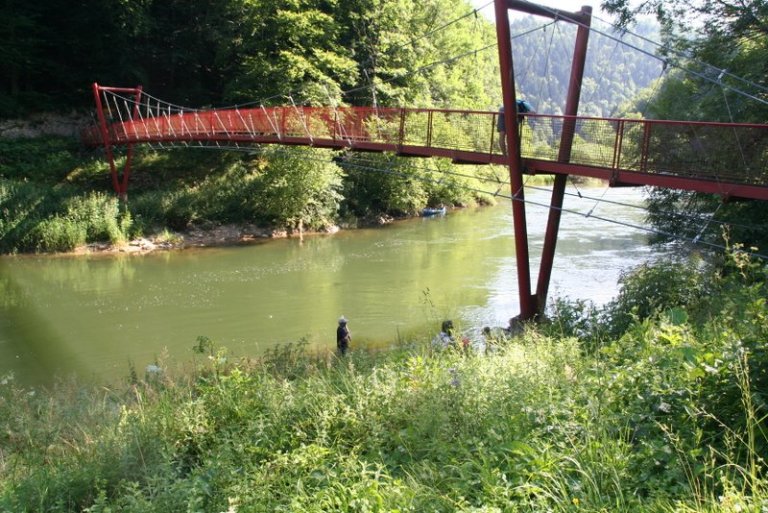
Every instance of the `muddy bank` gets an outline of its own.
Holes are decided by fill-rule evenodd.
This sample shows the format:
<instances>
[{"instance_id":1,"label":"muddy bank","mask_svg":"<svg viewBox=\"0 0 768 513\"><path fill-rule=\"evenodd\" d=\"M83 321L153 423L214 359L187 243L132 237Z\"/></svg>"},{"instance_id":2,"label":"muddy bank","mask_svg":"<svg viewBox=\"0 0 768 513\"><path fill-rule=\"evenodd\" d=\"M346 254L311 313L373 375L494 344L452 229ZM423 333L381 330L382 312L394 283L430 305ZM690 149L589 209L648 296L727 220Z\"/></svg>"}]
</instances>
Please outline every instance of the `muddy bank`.
<instances>
[{"instance_id":1,"label":"muddy bank","mask_svg":"<svg viewBox=\"0 0 768 513\"><path fill-rule=\"evenodd\" d=\"M79 255L97 253L146 253L159 250L168 250L210 247L254 243L271 239L294 238L300 238L306 236L336 233L341 229L337 226L332 226L324 230L316 231L291 231L283 229L274 229L257 227L253 225L242 225L229 224L206 228L195 227L183 232L165 232L132 240L124 244L118 245L106 243L91 243L77 248L73 253Z\"/></svg>"},{"instance_id":2,"label":"muddy bank","mask_svg":"<svg viewBox=\"0 0 768 513\"><path fill-rule=\"evenodd\" d=\"M271 239L300 238L307 236L335 234L341 230L383 226L415 216L404 216L396 217L380 213L330 226L320 230L291 230L283 228L267 228L249 224L230 224L207 227L197 226L181 232L164 231L160 233L132 240L124 244L117 245L108 243L91 243L78 247L71 254L80 255L98 253L136 253L141 254L159 250L179 250L189 248L200 248L254 243Z\"/></svg>"}]
</instances>

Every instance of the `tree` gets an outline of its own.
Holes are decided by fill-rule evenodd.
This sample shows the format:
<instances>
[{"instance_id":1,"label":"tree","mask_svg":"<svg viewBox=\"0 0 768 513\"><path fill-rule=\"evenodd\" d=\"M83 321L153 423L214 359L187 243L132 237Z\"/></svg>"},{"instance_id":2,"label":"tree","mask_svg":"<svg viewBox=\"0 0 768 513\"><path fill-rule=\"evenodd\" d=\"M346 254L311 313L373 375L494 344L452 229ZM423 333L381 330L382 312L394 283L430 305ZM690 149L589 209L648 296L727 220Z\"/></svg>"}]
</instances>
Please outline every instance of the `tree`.
<instances>
[{"instance_id":1,"label":"tree","mask_svg":"<svg viewBox=\"0 0 768 513\"><path fill-rule=\"evenodd\" d=\"M349 49L340 43L341 26L335 18L336 1L304 0L279 1L275 0L242 0L242 7L249 14L244 17L246 28L238 39L240 59L227 84L226 96L229 100L244 101L264 100L268 103L281 104L290 99L296 103L327 104L333 98L337 98L340 90L354 82L355 64L350 55Z\"/></svg>"},{"instance_id":2,"label":"tree","mask_svg":"<svg viewBox=\"0 0 768 513\"><path fill-rule=\"evenodd\" d=\"M337 17L344 29L340 42L350 48L358 67L357 80L352 91L344 100L353 105L410 106L458 108L491 108L499 94L497 54L487 47L495 41L493 26L472 10L465 0L339 0Z\"/></svg>"},{"instance_id":3,"label":"tree","mask_svg":"<svg viewBox=\"0 0 768 513\"><path fill-rule=\"evenodd\" d=\"M15 113L49 111L64 111L90 103L90 84L95 81L122 82L135 75L135 60L142 57L130 51L129 43L132 32L130 28L142 22L130 15L134 11L133 4L122 0L84 0L80 2L45 0L37 2L20 2L16 0L6 0L0 10L3 22L0 32L0 64L3 70L0 91L6 98L4 111Z\"/></svg>"},{"instance_id":4,"label":"tree","mask_svg":"<svg viewBox=\"0 0 768 513\"><path fill-rule=\"evenodd\" d=\"M768 33L768 2L761 0L750 1L720 0L650 0L633 9L627 0L607 0L602 6L617 15L625 26L642 14L654 14L664 27L665 55L675 71L669 74L649 103L648 116L653 118L708 121L765 123L768 119ZM764 248L768 247L768 229L764 202L723 202L722 198L685 191L652 190L649 196L650 222L666 235L655 237L658 242L680 239L703 239L715 243L723 242L718 222L725 223L730 241ZM720 155L724 160L743 158L742 152L751 141L739 141L738 147L721 148ZM768 173L764 168L755 172Z\"/></svg>"}]
</instances>

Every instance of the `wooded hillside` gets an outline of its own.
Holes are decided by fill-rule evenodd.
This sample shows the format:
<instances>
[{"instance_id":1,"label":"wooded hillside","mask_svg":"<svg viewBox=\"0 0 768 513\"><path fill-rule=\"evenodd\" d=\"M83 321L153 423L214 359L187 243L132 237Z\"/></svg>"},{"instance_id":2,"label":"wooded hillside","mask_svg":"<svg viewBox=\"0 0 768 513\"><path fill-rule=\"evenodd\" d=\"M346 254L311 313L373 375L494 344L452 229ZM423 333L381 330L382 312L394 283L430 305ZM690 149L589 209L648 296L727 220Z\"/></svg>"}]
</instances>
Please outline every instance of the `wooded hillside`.
<instances>
[{"instance_id":1,"label":"wooded hillside","mask_svg":"<svg viewBox=\"0 0 768 513\"><path fill-rule=\"evenodd\" d=\"M466 0L206 0L194 2L175 0L128 2L120 0L87 0L76 2L9 0L0 5L0 42L0 117L12 117L34 112L91 107L90 83L132 86L138 84L157 97L190 107L251 102L280 105L288 102L322 104L436 106L458 108L496 109L500 101L495 29L484 17L474 12ZM560 22L515 40L519 88L540 112L559 113L563 107L576 28ZM582 113L590 115L608 115L658 76L659 63L609 39L593 35L584 88ZM513 36L546 24L549 20L530 17L513 22ZM653 27L643 25L641 33L653 38Z\"/></svg>"},{"instance_id":2,"label":"wooded hillside","mask_svg":"<svg viewBox=\"0 0 768 513\"><path fill-rule=\"evenodd\" d=\"M382 104L404 103L425 105L440 104L469 107L489 106L495 93L497 57L491 52L480 52L476 59L454 62L450 67L436 66L421 74L416 71L425 66L496 41L491 24L473 14L465 0L290 0L207 0L196 2L177 0L126 2L119 0L85 0L77 3L48 0L33 3L20 0L10 0L0 5L2 51L0 55L0 115L9 116L35 111L87 106L91 100L88 88L92 82L123 85L141 84L153 95L189 106L244 102L287 103L289 94L296 103L344 102L369 106L375 100ZM467 13L465 17L444 30L435 30Z\"/></svg>"},{"instance_id":3,"label":"wooded hillside","mask_svg":"<svg viewBox=\"0 0 768 513\"><path fill-rule=\"evenodd\" d=\"M659 39L658 25L649 21L638 24L631 34L618 32L605 23L595 19L592 26L596 30L590 33L587 58L585 65L579 115L600 117L617 117L626 112L628 102L659 78L662 70L661 60L652 57L657 47L650 41ZM575 25L562 22L551 24L551 20L535 17L527 17L511 22L511 30L513 41L514 63L518 86L518 95L531 102L539 113L563 114L570 75L577 29Z\"/></svg>"}]
</instances>

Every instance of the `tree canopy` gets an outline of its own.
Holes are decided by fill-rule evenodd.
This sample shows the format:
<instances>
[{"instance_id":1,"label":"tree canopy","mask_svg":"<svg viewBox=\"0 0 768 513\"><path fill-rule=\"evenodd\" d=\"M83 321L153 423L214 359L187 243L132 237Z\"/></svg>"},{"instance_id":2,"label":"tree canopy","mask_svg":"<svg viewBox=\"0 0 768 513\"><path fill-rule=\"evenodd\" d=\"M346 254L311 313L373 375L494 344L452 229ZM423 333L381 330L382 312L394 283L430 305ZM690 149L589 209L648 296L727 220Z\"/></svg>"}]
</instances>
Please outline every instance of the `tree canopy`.
<instances>
[{"instance_id":1,"label":"tree canopy","mask_svg":"<svg viewBox=\"0 0 768 513\"><path fill-rule=\"evenodd\" d=\"M663 53L672 70L653 94L637 101L644 104L647 117L678 120L766 123L768 119L768 3L763 0L744 1L726 0L651 0L634 7L627 0L606 0L602 6L615 14L626 25L643 15L654 15L662 25ZM655 237L660 241L701 239L722 245L724 229L729 240L759 247L764 250L768 247L767 210L763 202L724 202L723 198L683 191L656 189L649 195L650 211L649 219L662 235Z\"/></svg>"},{"instance_id":2,"label":"tree canopy","mask_svg":"<svg viewBox=\"0 0 768 513\"><path fill-rule=\"evenodd\" d=\"M478 52L476 57L446 64L440 62L494 43L494 28L463 0L203 0L195 3L182 0L86 0L75 2L7 0L0 5L0 14L5 22L0 27L0 116L13 116L38 111L67 109L90 104L89 85L94 81L111 85L141 85L153 95L193 107L215 104L253 102L286 103L289 97L297 103L408 104L426 106L489 107L498 87L497 59L494 52Z\"/></svg>"}]
</instances>

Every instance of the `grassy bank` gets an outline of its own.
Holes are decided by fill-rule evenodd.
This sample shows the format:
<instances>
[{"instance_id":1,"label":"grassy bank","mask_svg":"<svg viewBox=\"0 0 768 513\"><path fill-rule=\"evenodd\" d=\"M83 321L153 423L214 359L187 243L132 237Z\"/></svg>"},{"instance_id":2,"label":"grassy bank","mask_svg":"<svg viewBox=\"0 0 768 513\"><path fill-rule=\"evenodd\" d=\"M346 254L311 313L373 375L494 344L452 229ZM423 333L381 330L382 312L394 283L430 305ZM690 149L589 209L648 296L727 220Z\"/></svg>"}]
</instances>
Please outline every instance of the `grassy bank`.
<instances>
[{"instance_id":1,"label":"grassy bank","mask_svg":"<svg viewBox=\"0 0 768 513\"><path fill-rule=\"evenodd\" d=\"M111 179L101 151L84 149L75 139L43 138L0 141L0 253L69 251L88 243L122 244L131 239L188 230L212 228L224 224L244 224L276 230L319 230L339 223L354 226L361 220L414 215L427 205L467 205L494 202L494 192L507 180L501 170L488 166L453 166L449 161L433 159L417 161L386 155L339 154L326 150L272 146L254 147L245 152L181 149L156 152L139 147L133 163L128 203L120 203L112 191ZM122 170L123 160L118 159L118 167Z\"/></svg>"},{"instance_id":2,"label":"grassy bank","mask_svg":"<svg viewBox=\"0 0 768 513\"><path fill-rule=\"evenodd\" d=\"M123 390L85 389L69 382L47 391L22 389L6 378L0 387L2 468L0 511L176 512L371 511L506 512L511 511L762 512L767 507L765 403L768 325L765 268L738 254L715 268L683 263L641 269L628 278L618 301L601 310L561 301L557 317L517 338L501 341L490 354L468 356L458 352L436 352L423 340L402 341L402 346L387 352L354 351L347 359L305 354L301 345L284 346L255 361L234 361L202 342L193 373L174 377L162 372L133 377ZM675 296L681 282L691 287Z\"/></svg>"}]
</instances>

